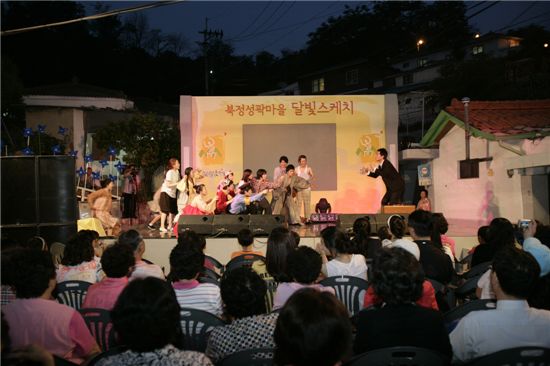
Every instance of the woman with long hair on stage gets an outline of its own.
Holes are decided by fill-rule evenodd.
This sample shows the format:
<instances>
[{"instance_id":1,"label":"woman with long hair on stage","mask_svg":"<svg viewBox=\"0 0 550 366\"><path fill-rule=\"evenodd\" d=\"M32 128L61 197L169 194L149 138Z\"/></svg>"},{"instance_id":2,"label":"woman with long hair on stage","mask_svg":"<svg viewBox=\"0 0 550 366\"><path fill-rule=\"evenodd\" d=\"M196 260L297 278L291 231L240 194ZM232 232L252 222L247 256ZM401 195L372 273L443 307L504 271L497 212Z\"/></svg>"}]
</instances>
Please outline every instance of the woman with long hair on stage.
<instances>
[{"instance_id":1,"label":"woman with long hair on stage","mask_svg":"<svg viewBox=\"0 0 550 366\"><path fill-rule=\"evenodd\" d=\"M165 178L161 188L161 194L159 202L161 213L161 225L159 230L162 232L168 232L171 230L173 223L173 218L177 213L176 188L180 179L180 175L179 171L180 165L179 161L172 157L168 162L166 169ZM168 230L164 225L168 216Z\"/></svg>"},{"instance_id":2,"label":"woman with long hair on stage","mask_svg":"<svg viewBox=\"0 0 550 366\"><path fill-rule=\"evenodd\" d=\"M191 167L187 167L182 178L178 183L176 188L179 191L177 201L177 210L180 214L185 207L185 206L192 202L195 195L194 187L196 183L196 180L199 180L203 178L202 172L200 170L194 169Z\"/></svg>"}]
</instances>

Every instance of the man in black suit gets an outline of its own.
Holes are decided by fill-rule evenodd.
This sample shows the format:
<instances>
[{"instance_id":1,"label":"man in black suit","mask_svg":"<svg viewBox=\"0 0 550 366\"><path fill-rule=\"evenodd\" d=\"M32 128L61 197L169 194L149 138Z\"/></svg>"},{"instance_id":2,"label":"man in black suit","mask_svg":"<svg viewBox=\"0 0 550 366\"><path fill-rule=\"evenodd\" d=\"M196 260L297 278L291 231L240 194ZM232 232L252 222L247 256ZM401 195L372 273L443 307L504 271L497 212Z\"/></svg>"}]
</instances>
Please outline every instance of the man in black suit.
<instances>
[{"instance_id":1,"label":"man in black suit","mask_svg":"<svg viewBox=\"0 0 550 366\"><path fill-rule=\"evenodd\" d=\"M386 160L388 153L384 147L377 150L375 158L378 165L376 169L368 173L368 176L375 178L381 175L387 190L381 201L382 205L395 204L400 204L402 201L404 190L404 180L402 177L392 164L391 162Z\"/></svg>"}]
</instances>

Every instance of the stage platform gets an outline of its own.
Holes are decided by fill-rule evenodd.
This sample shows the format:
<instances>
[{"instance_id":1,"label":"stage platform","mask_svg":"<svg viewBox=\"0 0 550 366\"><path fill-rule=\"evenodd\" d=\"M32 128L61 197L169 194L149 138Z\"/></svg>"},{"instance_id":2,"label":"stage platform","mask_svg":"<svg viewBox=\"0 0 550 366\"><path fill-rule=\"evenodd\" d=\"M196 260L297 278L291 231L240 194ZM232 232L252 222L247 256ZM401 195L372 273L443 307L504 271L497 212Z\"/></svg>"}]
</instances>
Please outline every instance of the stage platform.
<instances>
[{"instance_id":1,"label":"stage platform","mask_svg":"<svg viewBox=\"0 0 550 366\"><path fill-rule=\"evenodd\" d=\"M129 226L123 226L123 230L134 229L138 231L142 236L146 244L145 258L163 267L166 273L170 271L169 260L169 255L172 249L177 243L176 237L171 233L162 233L158 230L151 230L144 224L137 224ZM454 223L450 220L450 229L448 235L456 241L456 253L459 259L463 249L469 249L477 244L477 224L465 222L460 222ZM225 265L231 258L231 252L242 250L238 243L236 237L206 237L206 254L215 258ZM300 237L300 245L306 245L313 248L321 241L320 232L325 228L334 224L312 224L314 225L294 226L290 226L290 230L297 232ZM260 236L255 238L254 245L254 250L259 251L265 254L267 243L267 236ZM106 243L112 243L115 239L106 239Z\"/></svg>"}]
</instances>

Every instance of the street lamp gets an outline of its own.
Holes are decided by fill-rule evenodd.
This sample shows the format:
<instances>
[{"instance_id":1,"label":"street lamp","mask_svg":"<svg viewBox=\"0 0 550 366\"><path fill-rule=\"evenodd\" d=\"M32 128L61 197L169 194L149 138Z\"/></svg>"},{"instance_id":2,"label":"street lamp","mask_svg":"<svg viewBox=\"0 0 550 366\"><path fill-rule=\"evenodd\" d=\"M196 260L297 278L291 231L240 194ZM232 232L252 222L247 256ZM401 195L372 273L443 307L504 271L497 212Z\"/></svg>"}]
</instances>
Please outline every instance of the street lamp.
<instances>
[{"instance_id":1,"label":"street lamp","mask_svg":"<svg viewBox=\"0 0 550 366\"><path fill-rule=\"evenodd\" d=\"M417 48L418 53L421 45L422 46L424 44L424 40L423 39L419 39L416 44Z\"/></svg>"}]
</instances>

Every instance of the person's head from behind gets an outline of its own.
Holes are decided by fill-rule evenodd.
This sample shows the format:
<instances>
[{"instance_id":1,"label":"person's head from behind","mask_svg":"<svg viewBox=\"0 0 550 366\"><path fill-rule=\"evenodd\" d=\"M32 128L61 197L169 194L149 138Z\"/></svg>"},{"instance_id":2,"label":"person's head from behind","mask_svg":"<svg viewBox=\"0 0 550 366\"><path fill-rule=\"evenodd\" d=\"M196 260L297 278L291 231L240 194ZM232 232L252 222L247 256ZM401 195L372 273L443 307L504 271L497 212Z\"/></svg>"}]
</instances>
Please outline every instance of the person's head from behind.
<instances>
[{"instance_id":1,"label":"person's head from behind","mask_svg":"<svg viewBox=\"0 0 550 366\"><path fill-rule=\"evenodd\" d=\"M513 246L515 242L514 228L512 224L508 219L504 218L496 218L491 221L489 226L488 233L488 243L492 245L496 248L502 248L508 246Z\"/></svg>"},{"instance_id":2,"label":"person's head from behind","mask_svg":"<svg viewBox=\"0 0 550 366\"><path fill-rule=\"evenodd\" d=\"M386 149L385 148L382 148L378 149L375 156L375 160L379 162L383 160L387 159L388 153Z\"/></svg>"},{"instance_id":3,"label":"person's head from behind","mask_svg":"<svg viewBox=\"0 0 550 366\"><path fill-rule=\"evenodd\" d=\"M120 278L128 276L132 268L135 264L134 252L130 246L125 244L110 245L103 253L101 260L101 266L107 277L112 278Z\"/></svg>"},{"instance_id":4,"label":"person's head from behind","mask_svg":"<svg viewBox=\"0 0 550 366\"><path fill-rule=\"evenodd\" d=\"M301 238L300 237L299 233L295 232L296 231L291 231L291 233L294 238L296 246L297 247L299 246Z\"/></svg>"},{"instance_id":5,"label":"person's head from behind","mask_svg":"<svg viewBox=\"0 0 550 366\"><path fill-rule=\"evenodd\" d=\"M391 240L392 236L387 226L382 226L378 229L377 234L380 240Z\"/></svg>"},{"instance_id":6,"label":"person's head from behind","mask_svg":"<svg viewBox=\"0 0 550 366\"><path fill-rule=\"evenodd\" d=\"M232 318L237 319L262 314L266 312L265 297L267 290L267 286L264 280L254 271L248 267L241 267L225 273L221 281L221 295L224 305L226 315Z\"/></svg>"},{"instance_id":7,"label":"person's head from behind","mask_svg":"<svg viewBox=\"0 0 550 366\"><path fill-rule=\"evenodd\" d=\"M120 233L118 240L118 243L123 244L127 244L133 249L136 260L141 259L141 257L145 251L145 243L139 232L133 229Z\"/></svg>"},{"instance_id":8,"label":"person's head from behind","mask_svg":"<svg viewBox=\"0 0 550 366\"><path fill-rule=\"evenodd\" d=\"M273 229L268 237L266 253L266 263L267 271L274 277L277 282L286 282L291 281L287 271L287 255L297 247L294 237L289 230L283 227L278 227Z\"/></svg>"},{"instance_id":9,"label":"person's head from behind","mask_svg":"<svg viewBox=\"0 0 550 366\"><path fill-rule=\"evenodd\" d=\"M31 249L18 248L10 255L11 265L13 272L12 282L15 289L17 298L35 298L42 297L46 292L54 289L56 284L55 279L56 273L54 264L50 254L44 251L33 250Z\"/></svg>"},{"instance_id":10,"label":"person's head from behind","mask_svg":"<svg viewBox=\"0 0 550 366\"><path fill-rule=\"evenodd\" d=\"M63 258L60 263L67 266L75 266L85 262L89 262L93 260L94 256L94 251L93 242L94 238L90 230L83 230L79 232L67 242L64 252Z\"/></svg>"},{"instance_id":11,"label":"person's head from behind","mask_svg":"<svg viewBox=\"0 0 550 366\"><path fill-rule=\"evenodd\" d=\"M240 193L247 197L248 197L252 196L253 192L253 188L252 185L247 183L247 184L242 185L240 188Z\"/></svg>"},{"instance_id":12,"label":"person's head from behind","mask_svg":"<svg viewBox=\"0 0 550 366\"><path fill-rule=\"evenodd\" d=\"M339 230L335 230L334 237L333 241L329 241L329 246L326 247L331 253L333 257L339 254L352 254L354 251L354 245L349 236L345 233Z\"/></svg>"},{"instance_id":13,"label":"person's head from behind","mask_svg":"<svg viewBox=\"0 0 550 366\"><path fill-rule=\"evenodd\" d=\"M359 239L364 239L368 238L371 234L371 227L370 220L368 216L364 216L366 217L361 217L356 219L353 224L353 231L354 237L358 238Z\"/></svg>"},{"instance_id":14,"label":"person's head from behind","mask_svg":"<svg viewBox=\"0 0 550 366\"><path fill-rule=\"evenodd\" d=\"M180 314L180 308L172 287L165 281L152 277L137 279L129 283L121 293L111 313L112 323L121 343L133 351L140 352L148 352L162 348L169 344L179 344L181 335Z\"/></svg>"},{"instance_id":15,"label":"person's head from behind","mask_svg":"<svg viewBox=\"0 0 550 366\"><path fill-rule=\"evenodd\" d=\"M241 229L237 234L237 238L239 245L240 245L245 249L246 249L252 245L254 241L254 235L251 230L247 229Z\"/></svg>"},{"instance_id":16,"label":"person's head from behind","mask_svg":"<svg viewBox=\"0 0 550 366\"><path fill-rule=\"evenodd\" d=\"M110 190L112 190L113 186L113 181L111 179L107 178L100 180L101 189L102 188L106 188Z\"/></svg>"},{"instance_id":17,"label":"person's head from behind","mask_svg":"<svg viewBox=\"0 0 550 366\"><path fill-rule=\"evenodd\" d=\"M482 226L480 227L479 227L477 232L478 242L480 244L486 244L488 241L488 232L489 226Z\"/></svg>"},{"instance_id":18,"label":"person's head from behind","mask_svg":"<svg viewBox=\"0 0 550 366\"><path fill-rule=\"evenodd\" d=\"M186 176L189 180L189 178L193 178L192 177L193 168L191 167L187 167L184 171L184 176Z\"/></svg>"},{"instance_id":19,"label":"person's head from behind","mask_svg":"<svg viewBox=\"0 0 550 366\"><path fill-rule=\"evenodd\" d=\"M275 364L280 365L307 366L311 365L320 366L332 366L346 360L351 351L352 337L352 329L347 309L343 305L334 295L326 292L321 292L314 289L307 288L295 292L288 300L279 315L274 334L274 340L276 344L275 356Z\"/></svg>"},{"instance_id":20,"label":"person's head from behind","mask_svg":"<svg viewBox=\"0 0 550 366\"><path fill-rule=\"evenodd\" d=\"M447 233L449 226L448 222L442 213L433 213L432 215L433 229L438 233L442 235Z\"/></svg>"},{"instance_id":21,"label":"person's head from behind","mask_svg":"<svg viewBox=\"0 0 550 366\"><path fill-rule=\"evenodd\" d=\"M329 226L321 230L321 236L323 243L330 252L332 247L333 249L335 245L336 232L337 234L338 229L334 226Z\"/></svg>"},{"instance_id":22,"label":"person's head from behind","mask_svg":"<svg viewBox=\"0 0 550 366\"><path fill-rule=\"evenodd\" d=\"M417 259L410 253L401 248L383 248L376 255L373 268L372 284L375 292L386 303L395 305L398 304L408 304L416 302L420 297L422 293L424 278L424 274L421 266Z\"/></svg>"},{"instance_id":23,"label":"person's head from behind","mask_svg":"<svg viewBox=\"0 0 550 366\"><path fill-rule=\"evenodd\" d=\"M511 299L527 299L536 287L540 272L540 266L531 254L522 250L518 249L513 246L509 246L498 250L493 259L491 278L491 285L495 293L498 300Z\"/></svg>"},{"instance_id":24,"label":"person's head from behind","mask_svg":"<svg viewBox=\"0 0 550 366\"><path fill-rule=\"evenodd\" d=\"M432 221L432 215L430 212L422 210L416 210L409 215L408 220L408 224L409 230L411 235L415 240L421 238L431 238L433 226Z\"/></svg>"},{"instance_id":25,"label":"person's head from behind","mask_svg":"<svg viewBox=\"0 0 550 366\"><path fill-rule=\"evenodd\" d=\"M402 239L405 234L406 229L406 225L405 221L403 217L399 215L392 215L388 220L388 224L389 230L393 237L397 239Z\"/></svg>"},{"instance_id":26,"label":"person's head from behind","mask_svg":"<svg viewBox=\"0 0 550 366\"><path fill-rule=\"evenodd\" d=\"M169 258L171 268L170 277L171 281L188 280L197 279L204 265L205 256L203 252L187 246L178 244L171 251Z\"/></svg>"},{"instance_id":27,"label":"person's head from behind","mask_svg":"<svg viewBox=\"0 0 550 366\"><path fill-rule=\"evenodd\" d=\"M321 271L322 263L322 259L319 253L310 247L305 246L301 246L288 254L287 263L289 274L294 281L303 284L313 284L317 279Z\"/></svg>"},{"instance_id":28,"label":"person's head from behind","mask_svg":"<svg viewBox=\"0 0 550 366\"><path fill-rule=\"evenodd\" d=\"M204 252L206 245L206 241L204 236L198 234L194 231L189 229L184 229L186 230L181 231L177 239L178 244L188 248L193 248L198 251Z\"/></svg>"}]
</instances>

